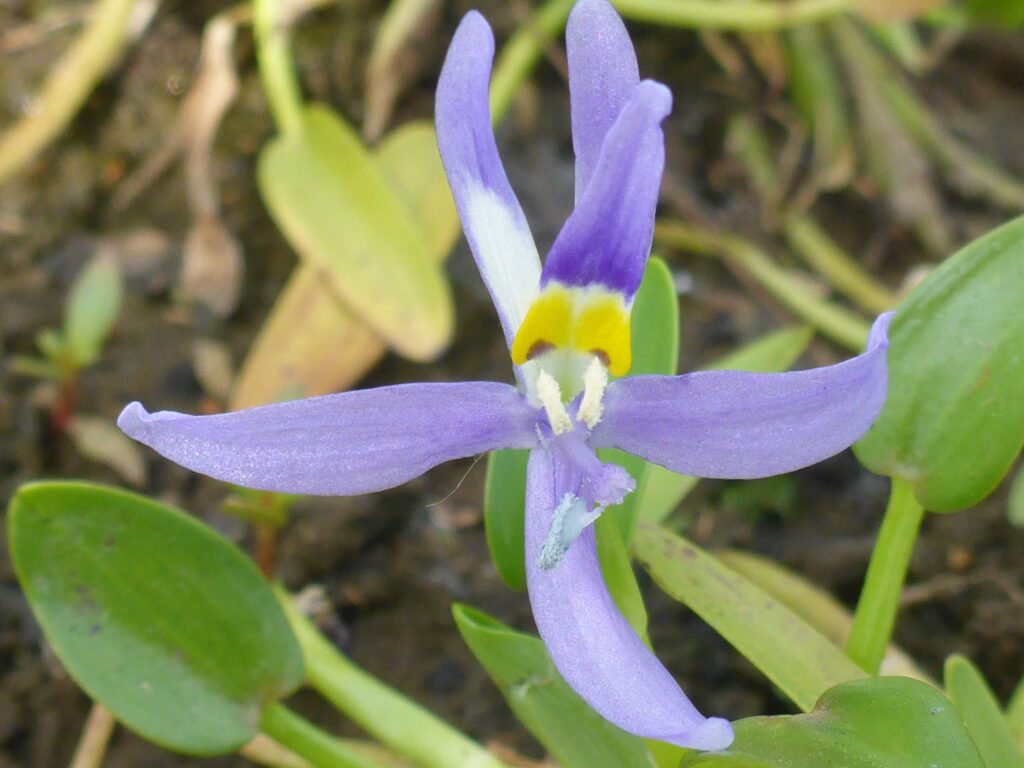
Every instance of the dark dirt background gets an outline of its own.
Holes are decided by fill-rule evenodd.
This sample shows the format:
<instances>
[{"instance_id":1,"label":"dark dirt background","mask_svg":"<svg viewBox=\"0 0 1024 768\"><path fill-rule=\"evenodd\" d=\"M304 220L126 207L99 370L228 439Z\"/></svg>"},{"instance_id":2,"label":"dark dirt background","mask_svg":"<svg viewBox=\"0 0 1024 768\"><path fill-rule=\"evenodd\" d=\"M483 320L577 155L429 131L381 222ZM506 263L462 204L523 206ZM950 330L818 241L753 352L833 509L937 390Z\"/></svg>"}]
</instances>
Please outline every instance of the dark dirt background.
<instances>
[{"instance_id":1,"label":"dark dirt background","mask_svg":"<svg viewBox=\"0 0 1024 768\"><path fill-rule=\"evenodd\" d=\"M88 102L70 130L25 173L0 189L0 355L31 354L37 330L57 324L69 282L100 241L146 231L151 239L133 263L124 313L102 360L81 378L80 412L114 418L124 403L137 398L155 407L197 412L211 406L193 371L191 346L198 337L224 342L238 364L296 260L272 225L254 188L254 154L273 131L255 72L251 39L243 29L235 49L243 87L218 136L213 169L223 193L225 223L241 238L247 263L241 307L223 323L176 303L172 291L189 218L181 169L176 164L123 213L113 213L109 202L118 182L160 145L193 75L203 23L226 3L166 2L143 37ZM361 665L484 742L497 742L539 759L542 752L516 721L460 640L448 611L453 600L476 605L518 627L531 627L527 600L503 587L489 561L479 516L484 465L458 461L394 491L362 498L307 500L297 505L281 541L279 572L289 588L322 583L335 609L329 632ZM1006 524L1004 489L975 511L925 520L896 637L933 675L951 651L972 656L1005 698L1024 670L1024 534ZM724 483L702 483L679 512L690 534L703 544L742 547L774 556L853 605L885 501L887 485L846 454L792 476L789 511L736 509ZM722 149L724 123L739 105L769 112L781 98L752 69L742 78L727 77L691 31L633 26L644 75L666 81L676 94L676 109L667 124L670 179L704 216L777 246L760 228L758 210L742 174ZM66 765L90 704L49 653L16 583L5 546L0 544L0 767ZM1001 165L1024 176L1024 36L979 30L960 42L921 86L947 124ZM571 205L572 166L567 94L559 69L544 62L499 135L505 162L543 251ZM687 610L648 588L654 645L702 710L732 718L787 711L787 706L757 672ZM715 261L675 258L681 291L683 368L694 367L780 324L780 315ZM0 509L18 485L33 478L86 478L120 484L115 473L81 457L68 442L51 438L45 412L46 389L0 365ZM308 95L329 102L358 124L363 116L363 67L384 3L362 0L318 12L299 25L297 54ZM459 330L450 351L436 365L415 366L390 356L364 382L365 386L419 379L510 378L498 327L465 245L460 243L448 265L456 291ZM927 260L910 233L890 219L883 203L851 192L822 197L817 210L841 243L868 256L879 274L895 287L909 268ZM148 454L148 493L191 510L243 545L251 545L245 526L219 510L226 489ZM13 121L71 35L71 27L49 33L30 48L0 56L0 127ZM433 87L450 34L469 2L447 3L437 28L415 51L413 82L392 123L431 115ZM164 752L121 730L114 737L105 766L247 765L240 757L198 762ZM943 190L943 199L960 244L1010 216ZM0 0L0 38L59 3ZM527 6L478 2L503 39ZM300 694L295 704L327 727L356 732L312 695ZM817 340L804 363L820 365L846 353Z\"/></svg>"}]
</instances>

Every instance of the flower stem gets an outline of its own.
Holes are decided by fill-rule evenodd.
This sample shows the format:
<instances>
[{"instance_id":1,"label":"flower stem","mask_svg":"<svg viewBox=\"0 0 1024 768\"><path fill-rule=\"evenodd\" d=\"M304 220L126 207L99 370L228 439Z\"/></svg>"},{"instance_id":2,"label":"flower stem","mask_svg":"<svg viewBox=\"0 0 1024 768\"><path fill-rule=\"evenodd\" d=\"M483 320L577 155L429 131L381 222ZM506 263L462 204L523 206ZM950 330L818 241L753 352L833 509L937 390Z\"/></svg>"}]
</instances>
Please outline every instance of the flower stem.
<instances>
[{"instance_id":1,"label":"flower stem","mask_svg":"<svg viewBox=\"0 0 1024 768\"><path fill-rule=\"evenodd\" d=\"M266 708L260 722L260 730L272 739L319 768L382 768L381 764L366 757L323 731L279 703L273 703Z\"/></svg>"},{"instance_id":2,"label":"flower stem","mask_svg":"<svg viewBox=\"0 0 1024 768\"><path fill-rule=\"evenodd\" d=\"M564 25L575 0L550 0L530 17L508 41L503 47L496 61L489 91L492 122L498 123L511 104L521 84L541 56L546 44L554 40Z\"/></svg>"},{"instance_id":3,"label":"flower stem","mask_svg":"<svg viewBox=\"0 0 1024 768\"><path fill-rule=\"evenodd\" d=\"M677 26L749 31L754 30L773 30L800 25L834 16L849 10L852 4L849 0L734 0L727 2L715 0L612 0L622 16L635 20Z\"/></svg>"},{"instance_id":4,"label":"flower stem","mask_svg":"<svg viewBox=\"0 0 1024 768\"><path fill-rule=\"evenodd\" d=\"M95 86L118 58L128 37L131 18L137 0L98 0L91 9L88 25L63 56L54 65L30 113L0 135L0 184L27 164L67 126Z\"/></svg>"},{"instance_id":5,"label":"flower stem","mask_svg":"<svg viewBox=\"0 0 1024 768\"><path fill-rule=\"evenodd\" d=\"M253 17L254 32L257 46L257 59L262 82L274 120L280 132L286 135L298 133L302 128L302 103L301 92L291 54L288 28L281 19L281 0L254 0Z\"/></svg>"},{"instance_id":6,"label":"flower stem","mask_svg":"<svg viewBox=\"0 0 1024 768\"><path fill-rule=\"evenodd\" d=\"M717 232L700 226L674 220L656 224L654 240L664 247L680 249L703 255L718 255L753 277L762 286L795 314L837 342L856 352L862 351L866 343L869 330L867 322L858 315L817 296L797 278L793 277L775 263L753 243L730 233Z\"/></svg>"},{"instance_id":7,"label":"flower stem","mask_svg":"<svg viewBox=\"0 0 1024 768\"><path fill-rule=\"evenodd\" d=\"M892 481L891 495L876 545L873 551L846 648L847 655L867 672L877 674L894 628L900 595L924 512L907 481L894 477Z\"/></svg>"},{"instance_id":8,"label":"flower stem","mask_svg":"<svg viewBox=\"0 0 1024 768\"><path fill-rule=\"evenodd\" d=\"M284 608L304 655L308 683L338 709L371 735L390 748L410 758L425 768L450 768L455 765L476 768L508 768L498 758L451 726L361 669L341 654L298 609L288 595L279 592L278 596Z\"/></svg>"}]
</instances>

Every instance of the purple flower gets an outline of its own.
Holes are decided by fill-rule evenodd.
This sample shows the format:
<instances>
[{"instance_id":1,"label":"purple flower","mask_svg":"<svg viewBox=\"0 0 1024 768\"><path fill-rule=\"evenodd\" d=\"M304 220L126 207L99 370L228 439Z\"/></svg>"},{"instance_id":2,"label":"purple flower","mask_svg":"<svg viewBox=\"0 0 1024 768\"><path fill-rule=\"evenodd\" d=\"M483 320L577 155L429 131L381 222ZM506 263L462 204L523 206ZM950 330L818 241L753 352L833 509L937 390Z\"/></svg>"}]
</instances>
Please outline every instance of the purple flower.
<instances>
[{"instance_id":1,"label":"purple flower","mask_svg":"<svg viewBox=\"0 0 1024 768\"><path fill-rule=\"evenodd\" d=\"M463 18L450 48L437 91L437 131L441 153L469 244L496 307L512 357L518 386L489 382L408 384L327 396L198 418L171 412L148 413L138 402L126 406L117 423L125 432L185 467L240 486L299 494L352 495L392 488L445 461L505 448L530 449L526 518L526 551L529 594L537 627L559 672L579 695L608 720L634 734L707 751L726 748L734 736L727 720L703 717L618 611L602 579L591 522L634 489L633 479L620 467L599 462L594 448L615 446L680 473L713 478L753 478L793 471L839 452L863 434L878 414L886 393L887 315L877 319L864 355L833 366L781 375L721 371L608 380L630 367L630 309L648 258L664 157L661 123L671 109L671 94L661 83L639 81L634 51L620 19L606 0L579 0L569 19L567 32L577 202L542 267L530 230L500 162L489 116L488 87L495 43L485 19L474 11Z\"/></svg>"}]
</instances>

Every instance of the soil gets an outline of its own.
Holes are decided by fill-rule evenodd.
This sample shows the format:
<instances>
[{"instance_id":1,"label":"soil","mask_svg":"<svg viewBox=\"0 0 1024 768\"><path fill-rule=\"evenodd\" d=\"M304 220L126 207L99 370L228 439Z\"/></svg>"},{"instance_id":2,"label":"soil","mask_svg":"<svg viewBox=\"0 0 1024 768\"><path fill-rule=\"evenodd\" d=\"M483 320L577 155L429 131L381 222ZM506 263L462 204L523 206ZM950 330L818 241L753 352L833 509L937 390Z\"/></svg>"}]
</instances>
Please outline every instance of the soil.
<instances>
[{"instance_id":1,"label":"soil","mask_svg":"<svg viewBox=\"0 0 1024 768\"><path fill-rule=\"evenodd\" d=\"M81 376L78 412L114 419L124 403L137 398L154 407L196 412L218 406L203 392L191 360L197 338L222 342L239 364L296 260L269 220L254 185L255 152L272 134L247 31L240 34L235 53L242 80L240 97L218 133L212 165L222 192L225 224L241 239L246 265L240 309L223 322L179 302L173 288L190 219L182 169L177 163L123 212L110 207L117 183L161 146L193 74L203 25L226 2L167 2L60 140L0 193L0 510L20 484L35 478L82 478L123 485L117 473L82 457L67 439L52 436L45 411L49 390L5 366L11 356L33 354L36 332L59 324L68 282L100 243L116 243L129 258L130 286L121 320L99 363ZM485 743L495 742L538 759L543 752L511 715L500 695L466 649L450 618L454 600L477 606L520 628L532 627L526 596L507 590L490 564L480 518L484 465L448 464L395 491L354 499L306 499L297 504L281 537L278 570L289 588L322 584L333 606L332 636L358 663ZM973 511L926 518L895 637L930 673L939 674L944 656L957 651L974 659L1004 699L1024 672L1024 534L1005 522L1005 487ZM775 557L853 605L885 503L888 482L864 471L849 452L792 476L793 501L780 511L733 504L727 483L702 482L679 511L679 521L701 545L745 548ZM772 115L784 109L781 96L747 63L739 77L725 74L696 33L634 26L642 71L671 85L677 106L667 125L670 177L690 212L745 233L781 253L742 174L723 148L724 122L740 107ZM49 652L16 582L5 545L0 543L0 768L67 765L90 704ZM960 42L920 86L945 123L1002 166L1024 177L1024 36L979 30ZM499 134L503 157L543 251L571 207L572 164L567 95L555 45ZM709 628L642 578L649 601L653 644L701 709L732 718L790 710L766 681ZM779 313L716 261L675 258L683 315L681 358L690 369L780 324ZM309 97L330 103L358 125L364 114L363 67L384 3L361 0L314 13L298 30L298 58ZM365 379L365 386L413 380L511 379L496 322L464 242L448 262L458 309L458 332L449 352L428 367L389 357ZM911 267L931 259L877 198L847 191L821 197L815 209L837 239L857 253L868 253L879 275L895 287ZM245 547L253 545L245 525L220 510L226 488L147 454L147 493L193 512ZM30 47L0 56L0 125L10 124L71 36L70 26L47 33ZM469 2L447 3L435 31L416 49L410 86L399 101L393 123L431 115L432 92L447 40ZM120 728L111 744L105 766L249 765L239 757L200 761L167 753ZM942 185L941 198L960 244L1011 215L960 197ZM0 1L0 39L61 3ZM358 733L313 695L296 696L295 707L330 729ZM490 1L478 3L504 39L525 6ZM820 365L846 353L817 340L803 363Z\"/></svg>"}]
</instances>

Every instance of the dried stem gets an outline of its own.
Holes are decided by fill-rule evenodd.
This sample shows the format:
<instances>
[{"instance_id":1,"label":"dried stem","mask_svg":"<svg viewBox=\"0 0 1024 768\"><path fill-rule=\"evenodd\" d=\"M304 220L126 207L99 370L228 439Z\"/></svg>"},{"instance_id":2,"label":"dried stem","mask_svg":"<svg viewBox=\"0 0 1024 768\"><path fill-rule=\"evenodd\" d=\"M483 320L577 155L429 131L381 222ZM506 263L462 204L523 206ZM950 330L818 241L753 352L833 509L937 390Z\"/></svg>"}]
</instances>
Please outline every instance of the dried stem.
<instances>
[{"instance_id":1,"label":"dried stem","mask_svg":"<svg viewBox=\"0 0 1024 768\"><path fill-rule=\"evenodd\" d=\"M105 756L108 744L116 723L111 713L102 704L94 703L87 718L83 731L70 764L68 768L98 768Z\"/></svg>"}]
</instances>

